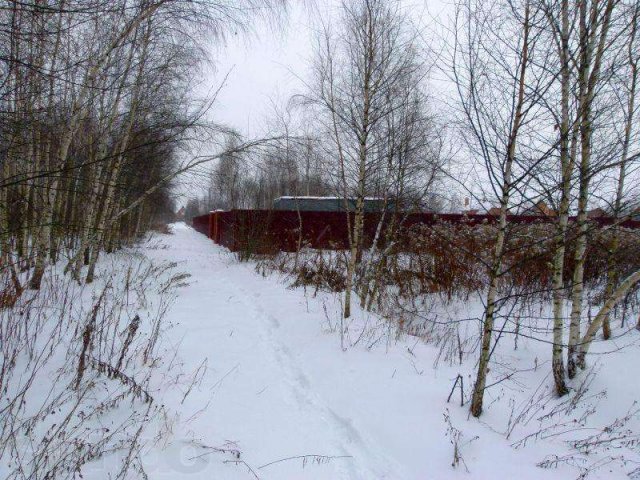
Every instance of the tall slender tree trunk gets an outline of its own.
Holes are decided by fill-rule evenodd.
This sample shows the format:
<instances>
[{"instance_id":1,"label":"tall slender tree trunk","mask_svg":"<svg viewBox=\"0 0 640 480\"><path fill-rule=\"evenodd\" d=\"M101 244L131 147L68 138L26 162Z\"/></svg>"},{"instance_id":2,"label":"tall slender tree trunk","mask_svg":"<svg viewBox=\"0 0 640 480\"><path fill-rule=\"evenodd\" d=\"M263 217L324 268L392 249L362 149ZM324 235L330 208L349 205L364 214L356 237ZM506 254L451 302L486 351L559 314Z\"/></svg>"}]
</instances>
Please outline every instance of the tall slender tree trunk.
<instances>
[{"instance_id":1,"label":"tall slender tree trunk","mask_svg":"<svg viewBox=\"0 0 640 480\"><path fill-rule=\"evenodd\" d=\"M565 370L563 356L564 308L565 295L564 278L564 261L566 246L566 232L568 223L572 166L569 146L570 124L569 115L570 77L570 64L569 37L570 33L569 18L569 5L568 0L562 0L561 7L561 36L560 40L561 84L560 157L561 169L561 196L558 213L557 237L552 269L553 303L553 313L554 319L553 326L552 371L557 394L561 396L568 393L565 381Z\"/></svg>"},{"instance_id":2,"label":"tall slender tree trunk","mask_svg":"<svg viewBox=\"0 0 640 480\"><path fill-rule=\"evenodd\" d=\"M592 134L593 130L592 107L595 99L602 59L604 53L612 9L615 2L609 0L605 8L598 36L596 21L600 13L598 5L594 3L591 7L590 23L587 25L587 2L579 3L580 25L580 57L578 73L578 87L579 91L578 108L581 151L581 159L579 171L579 190L577 224L578 231L575 252L575 263L572 286L572 306L568 352L568 374L571 379L577 374L575 356L579 348L580 327L583 308L584 282L584 268L587 243L588 222L587 214L589 185L592 173L591 168ZM611 335L608 323L603 323L606 339Z\"/></svg>"},{"instance_id":3,"label":"tall slender tree trunk","mask_svg":"<svg viewBox=\"0 0 640 480\"><path fill-rule=\"evenodd\" d=\"M358 163L358 171L355 212L354 213L353 232L350 239L350 256L348 264L345 286L344 318L349 318L351 314L351 300L354 284L356 267L360 259L363 238L364 216L364 205L366 190L366 168L369 144L368 140L371 127L370 123L371 93L371 69L373 65L373 50L371 25L369 25L369 35L365 63L365 72L363 80L363 106L359 136ZM345 202L352 203L345 198Z\"/></svg>"},{"instance_id":4,"label":"tall slender tree trunk","mask_svg":"<svg viewBox=\"0 0 640 480\"><path fill-rule=\"evenodd\" d=\"M629 89L623 142L617 182L616 196L613 211L614 222L612 243L609 252L607 283L605 290L605 299L609 298L614 292L619 280L617 273L617 255L620 239L620 229L618 222L621 216L626 177L626 171L634 121L635 107L635 101L638 79L638 66L634 47L636 46L638 23L640 19L640 5L636 5L631 26L631 31L628 43L628 61L630 69L630 85ZM608 312L603 319L603 336L608 339L610 335L610 316ZM640 330L640 316L637 323Z\"/></svg>"},{"instance_id":5,"label":"tall slender tree trunk","mask_svg":"<svg viewBox=\"0 0 640 480\"><path fill-rule=\"evenodd\" d=\"M502 274L504 251L507 229L507 216L512 187L512 175L513 165L516 158L516 147L522 121L525 97L526 77L529 49L529 17L530 7L528 2L525 7L524 30L516 104L514 116L509 138L502 183L502 194L500 200L500 211L498 221L498 229L493 256L493 262L489 274L489 285L486 298L486 307L483 324L480 355L470 410L473 417L479 417L483 410L483 401L490 358L494 324L497 311L496 306L500 278Z\"/></svg>"}]
</instances>

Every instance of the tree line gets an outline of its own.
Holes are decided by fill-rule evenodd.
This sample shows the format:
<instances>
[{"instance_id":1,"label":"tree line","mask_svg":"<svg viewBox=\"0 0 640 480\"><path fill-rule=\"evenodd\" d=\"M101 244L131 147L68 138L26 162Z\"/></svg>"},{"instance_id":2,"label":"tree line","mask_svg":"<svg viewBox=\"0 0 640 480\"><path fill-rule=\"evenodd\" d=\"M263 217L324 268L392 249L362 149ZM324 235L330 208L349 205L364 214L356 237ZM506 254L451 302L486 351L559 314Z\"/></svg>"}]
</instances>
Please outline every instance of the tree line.
<instances>
[{"instance_id":1,"label":"tree line","mask_svg":"<svg viewBox=\"0 0 640 480\"><path fill-rule=\"evenodd\" d=\"M93 280L96 263L102 251L111 251L142 234L156 222L170 218L175 209L170 189L173 177L189 165L207 160L193 156L193 137L213 137L221 130L204 118L215 96L199 99L194 93L199 70L207 59L207 46L212 40L223 41L226 32L247 29L249 19L262 9L268 15L273 5L267 1L234 2L207 0L58 0L33 2L4 1L0 6L0 105L0 255L3 273L10 276L14 290L39 289L47 265L63 261L65 272L88 283Z\"/></svg>"}]
</instances>

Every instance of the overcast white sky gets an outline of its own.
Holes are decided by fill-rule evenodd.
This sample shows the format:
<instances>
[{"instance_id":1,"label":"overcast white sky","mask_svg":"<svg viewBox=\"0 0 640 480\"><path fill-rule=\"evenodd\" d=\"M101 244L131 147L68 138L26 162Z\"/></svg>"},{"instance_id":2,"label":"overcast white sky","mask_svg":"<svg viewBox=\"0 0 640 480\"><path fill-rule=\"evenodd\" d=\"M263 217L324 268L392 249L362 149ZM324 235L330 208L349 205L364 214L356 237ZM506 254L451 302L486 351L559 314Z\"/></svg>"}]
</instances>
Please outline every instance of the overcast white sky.
<instances>
[{"instance_id":1,"label":"overcast white sky","mask_svg":"<svg viewBox=\"0 0 640 480\"><path fill-rule=\"evenodd\" d=\"M257 135L262 132L261 124L273 101L281 104L294 93L304 88L302 80L307 74L313 51L312 47L320 15L326 18L335 17L338 10L339 0L316 0L315 6L310 7L300 0L293 0L290 4L289 12L281 28L270 28L259 24L252 35L240 35L230 38L225 47L211 46L217 70L206 72L203 90L217 87L228 72L230 74L212 114L214 120L230 125L247 135ZM401 5L410 12L412 18L426 30L434 27L438 18L445 22L451 5L445 0L409 0Z\"/></svg>"}]
</instances>

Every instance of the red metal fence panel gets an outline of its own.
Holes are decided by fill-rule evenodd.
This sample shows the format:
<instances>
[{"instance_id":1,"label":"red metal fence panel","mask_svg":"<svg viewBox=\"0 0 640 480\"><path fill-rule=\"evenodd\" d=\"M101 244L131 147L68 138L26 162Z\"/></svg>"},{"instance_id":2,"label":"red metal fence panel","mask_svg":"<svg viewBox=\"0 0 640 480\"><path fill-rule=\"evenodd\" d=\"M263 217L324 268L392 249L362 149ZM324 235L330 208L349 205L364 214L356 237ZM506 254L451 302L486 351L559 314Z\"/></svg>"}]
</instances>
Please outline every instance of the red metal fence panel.
<instances>
[{"instance_id":1,"label":"red metal fence panel","mask_svg":"<svg viewBox=\"0 0 640 480\"><path fill-rule=\"evenodd\" d=\"M232 210L213 212L193 218L193 228L206 235L216 243L234 251L244 250L255 253L268 253L278 251L295 251L302 247L321 249L346 249L349 245L349 234L348 225L353 225L353 213L337 212L297 211L279 210ZM463 225L491 224L497 222L497 217L492 215L414 213L397 215L394 220L401 230L407 230L420 225L433 225L439 222ZM363 246L370 246L375 236L382 213L365 213ZM508 222L518 224L550 223L555 220L551 216L509 215ZM609 216L589 220L601 226L612 225L615 220ZM621 224L624 228L640 229L640 221L627 220ZM348 223L347 215L351 216Z\"/></svg>"},{"instance_id":2,"label":"red metal fence panel","mask_svg":"<svg viewBox=\"0 0 640 480\"><path fill-rule=\"evenodd\" d=\"M206 214L192 218L192 225L195 230L209 237L209 230L210 214Z\"/></svg>"}]
</instances>

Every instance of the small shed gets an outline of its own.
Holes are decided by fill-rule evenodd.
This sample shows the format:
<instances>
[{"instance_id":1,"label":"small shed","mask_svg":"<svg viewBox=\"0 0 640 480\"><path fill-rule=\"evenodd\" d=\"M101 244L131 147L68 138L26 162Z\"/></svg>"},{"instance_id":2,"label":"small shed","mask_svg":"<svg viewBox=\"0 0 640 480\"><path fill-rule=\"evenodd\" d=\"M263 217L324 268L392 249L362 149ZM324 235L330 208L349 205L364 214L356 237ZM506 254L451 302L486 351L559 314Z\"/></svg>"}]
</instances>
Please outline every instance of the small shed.
<instances>
[{"instance_id":1,"label":"small shed","mask_svg":"<svg viewBox=\"0 0 640 480\"><path fill-rule=\"evenodd\" d=\"M341 197L299 196L282 196L273 201L273 210L296 211L329 212L343 212L347 209L352 212L355 211L356 203L356 198L345 199ZM384 198L368 197L364 199L364 212L381 212L385 207L385 202ZM386 200L386 210L393 210L395 205L394 201Z\"/></svg>"}]
</instances>

